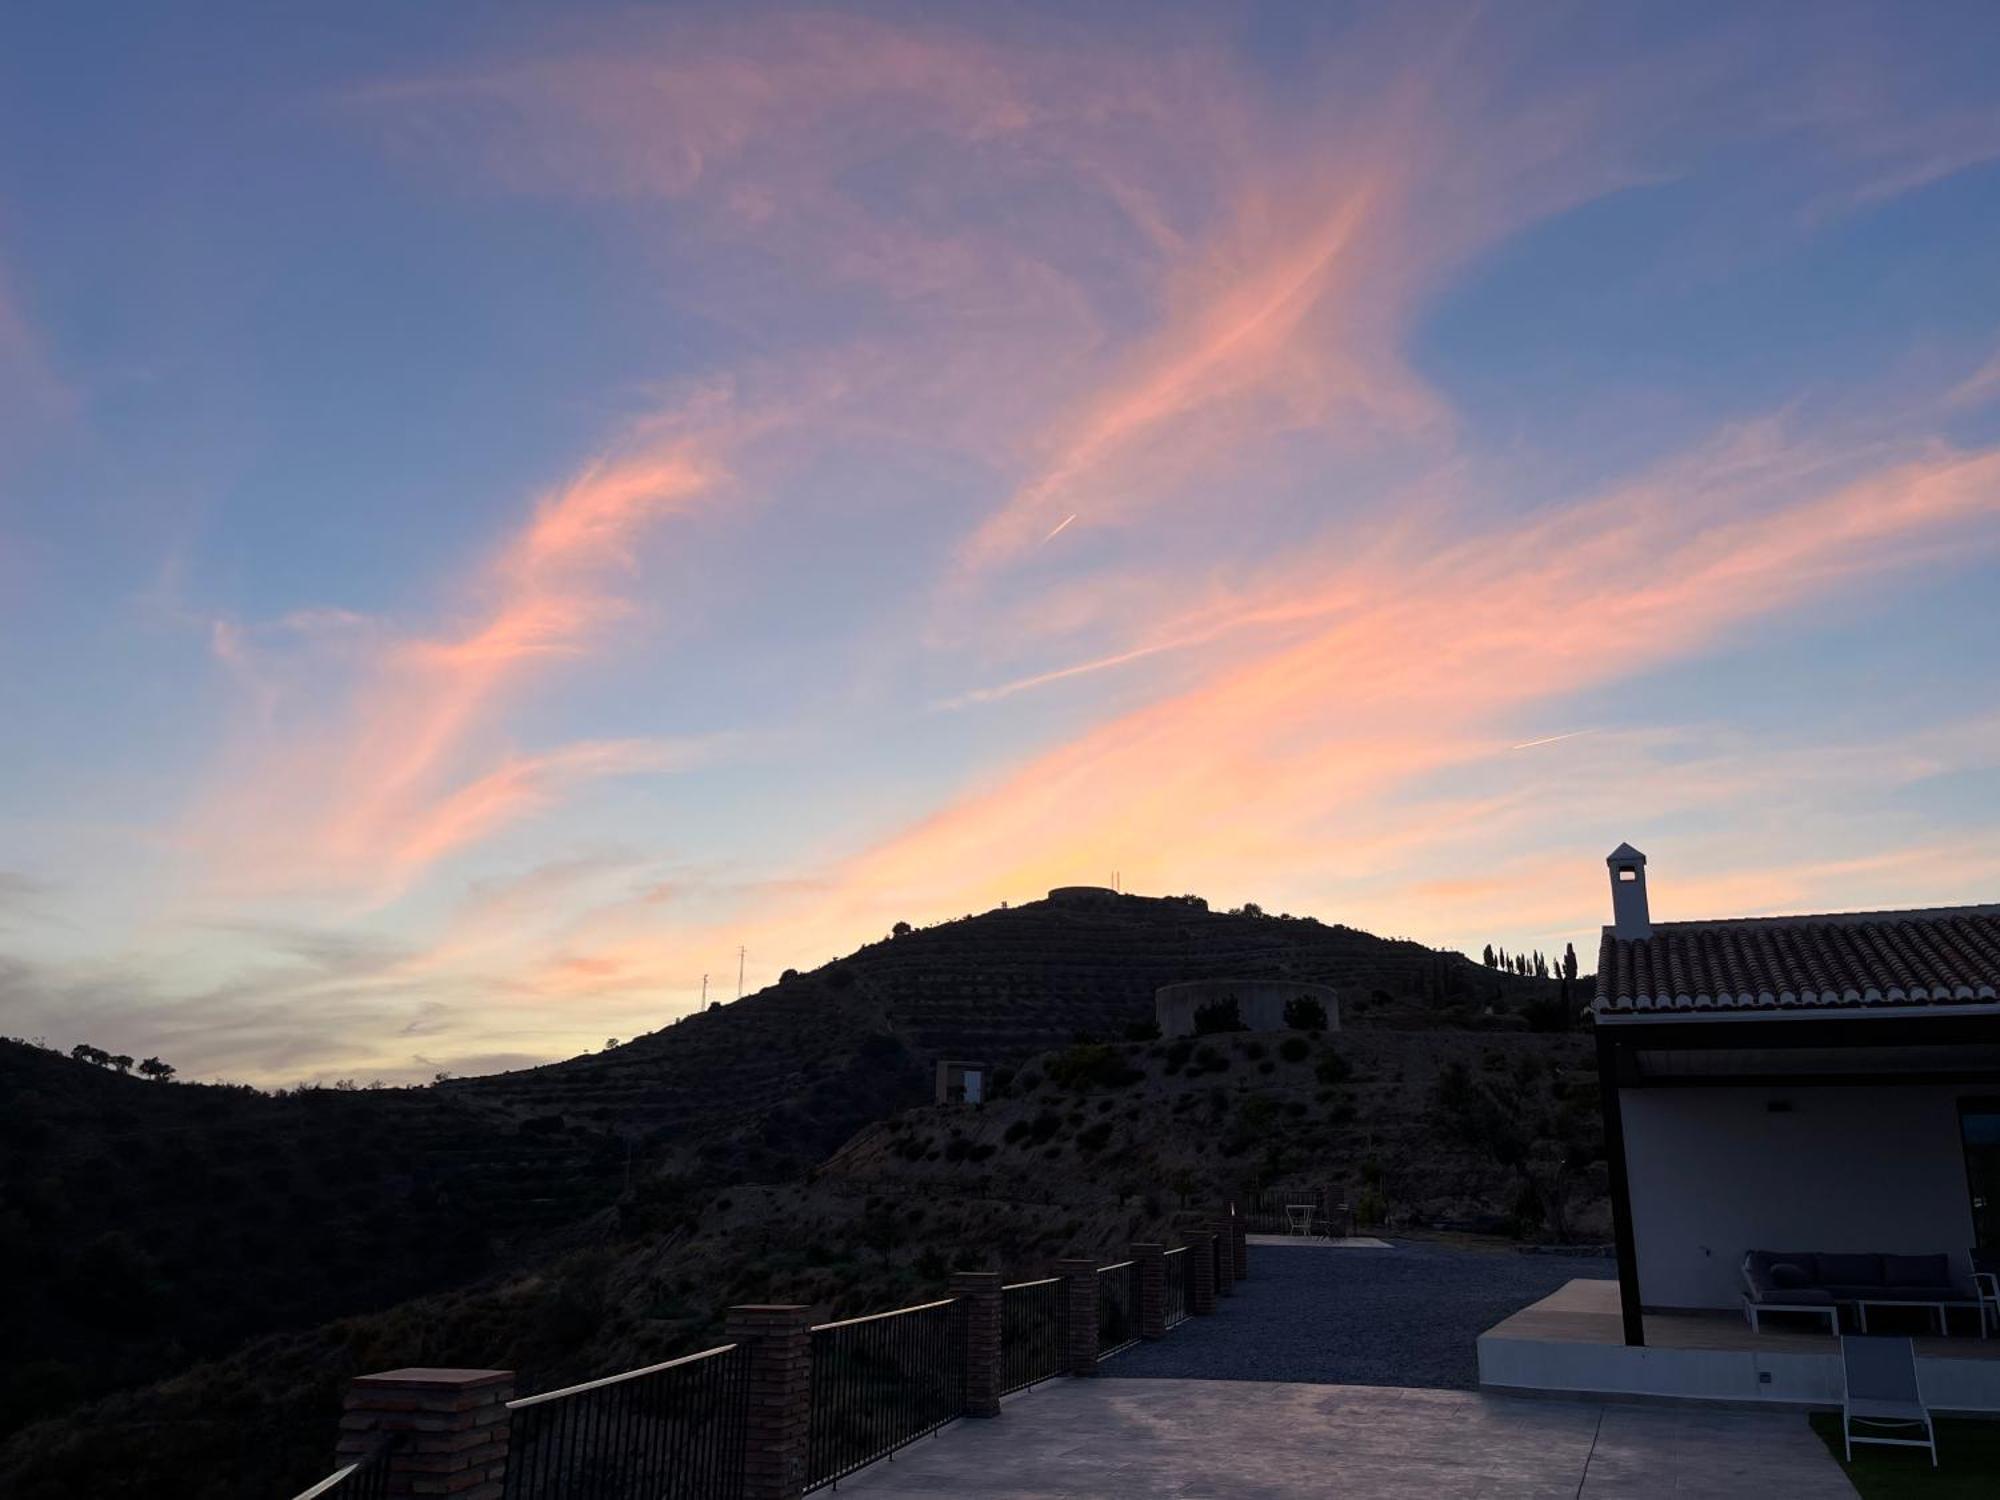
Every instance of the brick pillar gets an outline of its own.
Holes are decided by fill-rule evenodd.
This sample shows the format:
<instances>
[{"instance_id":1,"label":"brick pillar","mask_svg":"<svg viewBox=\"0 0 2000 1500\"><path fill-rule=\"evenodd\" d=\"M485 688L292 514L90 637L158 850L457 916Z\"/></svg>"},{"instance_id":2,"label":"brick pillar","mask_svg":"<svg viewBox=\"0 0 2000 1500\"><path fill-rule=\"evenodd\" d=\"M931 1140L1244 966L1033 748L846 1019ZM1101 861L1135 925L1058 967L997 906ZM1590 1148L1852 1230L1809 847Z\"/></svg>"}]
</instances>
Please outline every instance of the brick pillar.
<instances>
[{"instance_id":1,"label":"brick pillar","mask_svg":"<svg viewBox=\"0 0 2000 1500\"><path fill-rule=\"evenodd\" d=\"M1185 1235L1187 1245L1186 1266L1188 1304L1190 1316L1207 1316L1216 1313L1215 1257L1213 1236L1205 1231L1192 1231Z\"/></svg>"},{"instance_id":2,"label":"brick pillar","mask_svg":"<svg viewBox=\"0 0 2000 1500\"><path fill-rule=\"evenodd\" d=\"M510 1432L506 1403L514 1394L514 1372L416 1367L355 1377L345 1393L335 1466L350 1464L371 1453L387 1434L395 1434L382 1493L390 1497L449 1496L459 1500L501 1500Z\"/></svg>"},{"instance_id":3,"label":"brick pillar","mask_svg":"<svg viewBox=\"0 0 2000 1500\"><path fill-rule=\"evenodd\" d=\"M1000 1413L1000 1395L1004 1380L1002 1344L1002 1282L998 1272L955 1272L950 1281L950 1293L963 1304L961 1357L965 1374L966 1415L970 1417L997 1417Z\"/></svg>"},{"instance_id":4,"label":"brick pillar","mask_svg":"<svg viewBox=\"0 0 2000 1500\"><path fill-rule=\"evenodd\" d=\"M1223 1215L1209 1221L1209 1229L1214 1241L1215 1284L1218 1296L1232 1296L1235 1278L1234 1267L1233 1232L1228 1215Z\"/></svg>"},{"instance_id":5,"label":"brick pillar","mask_svg":"<svg viewBox=\"0 0 2000 1500\"><path fill-rule=\"evenodd\" d=\"M1057 1262L1056 1273L1062 1278L1068 1326L1064 1365L1071 1376L1095 1376L1098 1364L1099 1302L1098 1272L1095 1260L1088 1259L1064 1259Z\"/></svg>"},{"instance_id":6,"label":"brick pillar","mask_svg":"<svg viewBox=\"0 0 2000 1500\"><path fill-rule=\"evenodd\" d=\"M1137 1311L1139 1337L1153 1341L1166 1335L1166 1267L1164 1245L1156 1243L1135 1243L1130 1246L1131 1257L1137 1264L1140 1275L1140 1304Z\"/></svg>"},{"instance_id":7,"label":"brick pillar","mask_svg":"<svg viewBox=\"0 0 2000 1500\"><path fill-rule=\"evenodd\" d=\"M803 1494L808 1455L811 1347L810 1309L799 1305L739 1305L726 1310L725 1339L745 1347L749 1354L747 1412L743 1463L743 1500L794 1500Z\"/></svg>"},{"instance_id":8,"label":"brick pillar","mask_svg":"<svg viewBox=\"0 0 2000 1500\"><path fill-rule=\"evenodd\" d=\"M1247 1249L1247 1219L1232 1206L1230 1212L1230 1223L1233 1260L1233 1278L1238 1281L1247 1279L1248 1264Z\"/></svg>"}]
</instances>

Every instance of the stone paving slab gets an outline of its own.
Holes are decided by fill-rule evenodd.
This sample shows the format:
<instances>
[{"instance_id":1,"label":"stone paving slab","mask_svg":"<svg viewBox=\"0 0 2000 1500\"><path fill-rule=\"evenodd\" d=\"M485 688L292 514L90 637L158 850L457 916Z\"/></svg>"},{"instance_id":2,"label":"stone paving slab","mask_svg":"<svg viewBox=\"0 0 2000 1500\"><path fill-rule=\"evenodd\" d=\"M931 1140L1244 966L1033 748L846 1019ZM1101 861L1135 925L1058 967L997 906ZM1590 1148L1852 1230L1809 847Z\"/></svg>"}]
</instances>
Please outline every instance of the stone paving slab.
<instances>
[{"instance_id":1,"label":"stone paving slab","mask_svg":"<svg viewBox=\"0 0 2000 1500\"><path fill-rule=\"evenodd\" d=\"M1260 1245L1250 1259L1250 1276L1221 1300L1218 1315L1184 1321L1164 1340L1135 1347L1106 1361L1102 1374L1113 1377L1218 1379L1471 1389L1478 1387L1477 1338L1500 1320L1579 1278L1610 1278L1616 1273L1610 1259L1473 1251L1414 1241L1383 1249L1335 1248L1307 1243Z\"/></svg>"},{"instance_id":2,"label":"stone paving slab","mask_svg":"<svg viewBox=\"0 0 2000 1500\"><path fill-rule=\"evenodd\" d=\"M1635 1407L1503 1397L1460 1391L1237 1381L1088 1379L1055 1381L1006 1402L1000 1419L962 1422L841 1484L842 1493L963 1500L1293 1500L1337 1494L1379 1500L1719 1500L1828 1500L1853 1493L1837 1464L1797 1414Z\"/></svg>"}]
</instances>

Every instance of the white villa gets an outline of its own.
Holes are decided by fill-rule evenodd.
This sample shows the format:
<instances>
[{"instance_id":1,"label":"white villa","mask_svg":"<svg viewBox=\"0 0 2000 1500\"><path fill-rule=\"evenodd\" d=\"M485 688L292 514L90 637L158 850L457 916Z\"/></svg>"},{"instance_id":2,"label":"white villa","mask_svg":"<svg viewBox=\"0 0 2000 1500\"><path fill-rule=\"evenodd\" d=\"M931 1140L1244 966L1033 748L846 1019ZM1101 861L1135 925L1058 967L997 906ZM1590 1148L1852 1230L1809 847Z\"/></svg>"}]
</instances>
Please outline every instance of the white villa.
<instances>
[{"instance_id":1,"label":"white villa","mask_svg":"<svg viewBox=\"0 0 2000 1500\"><path fill-rule=\"evenodd\" d=\"M1920 1372L1934 1405L2000 1411L2000 1304L1981 1298L1972 1256L2000 1249L2000 905L1670 923L1651 921L1644 855L1624 844L1609 856L1614 922L1603 930L1594 1013L1616 1244L1617 1281L1575 1282L1480 1338L1481 1381L1495 1387L1809 1403L1839 1397L1839 1329L1919 1333Z\"/></svg>"}]
</instances>

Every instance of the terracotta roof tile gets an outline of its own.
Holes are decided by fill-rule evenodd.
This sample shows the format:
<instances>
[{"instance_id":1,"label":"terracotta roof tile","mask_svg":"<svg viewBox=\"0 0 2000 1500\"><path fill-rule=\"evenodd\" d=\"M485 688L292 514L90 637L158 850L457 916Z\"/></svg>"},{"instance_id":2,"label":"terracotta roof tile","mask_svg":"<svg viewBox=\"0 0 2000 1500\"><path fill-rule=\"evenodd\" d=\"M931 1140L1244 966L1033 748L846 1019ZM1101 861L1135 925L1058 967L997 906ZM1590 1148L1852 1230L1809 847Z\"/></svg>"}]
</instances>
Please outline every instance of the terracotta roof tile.
<instances>
[{"instance_id":1,"label":"terracotta roof tile","mask_svg":"<svg viewBox=\"0 0 2000 1500\"><path fill-rule=\"evenodd\" d=\"M1612 1013L1707 1010L1715 1008L1872 1007L2000 1002L2000 905L1655 924L1648 939L1618 939L1610 927L1604 930L1598 968L1597 1010Z\"/></svg>"}]
</instances>

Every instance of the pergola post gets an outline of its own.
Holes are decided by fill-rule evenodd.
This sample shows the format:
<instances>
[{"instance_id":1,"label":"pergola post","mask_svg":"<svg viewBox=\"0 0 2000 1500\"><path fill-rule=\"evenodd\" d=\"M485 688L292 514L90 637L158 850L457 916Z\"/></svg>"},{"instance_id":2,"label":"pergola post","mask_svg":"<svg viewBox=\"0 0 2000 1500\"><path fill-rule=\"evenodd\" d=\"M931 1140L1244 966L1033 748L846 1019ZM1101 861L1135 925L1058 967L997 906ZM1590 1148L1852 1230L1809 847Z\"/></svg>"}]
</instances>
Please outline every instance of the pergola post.
<instances>
[{"instance_id":1,"label":"pergola post","mask_svg":"<svg viewBox=\"0 0 2000 1500\"><path fill-rule=\"evenodd\" d=\"M1639 1283L1620 1094L1622 1055L1615 1034L1615 1023L1608 1025L1600 1021L1595 1027L1598 1071L1608 1173L1607 1186L1611 1204L1624 1340L1627 1346L1640 1347L1645 1345L1642 1295Z\"/></svg>"}]
</instances>

